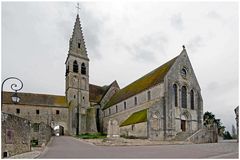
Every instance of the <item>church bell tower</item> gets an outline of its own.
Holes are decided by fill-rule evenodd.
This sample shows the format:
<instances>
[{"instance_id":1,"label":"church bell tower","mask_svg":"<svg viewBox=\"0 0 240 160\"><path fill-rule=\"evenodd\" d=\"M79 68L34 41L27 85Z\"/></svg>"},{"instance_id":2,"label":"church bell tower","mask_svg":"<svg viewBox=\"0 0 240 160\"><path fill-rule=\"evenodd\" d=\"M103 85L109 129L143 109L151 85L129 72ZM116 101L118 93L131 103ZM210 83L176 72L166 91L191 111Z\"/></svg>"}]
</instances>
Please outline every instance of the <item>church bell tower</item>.
<instances>
[{"instance_id":1,"label":"church bell tower","mask_svg":"<svg viewBox=\"0 0 240 160\"><path fill-rule=\"evenodd\" d=\"M79 14L77 14L76 20L74 26L73 32L69 42L69 49L67 58L65 63L66 67L66 71L65 78L66 86L65 93L67 101L69 105L69 126L71 134L78 134L85 133L86 129L86 111L90 104L89 103L89 60L86 49L80 21Z\"/></svg>"}]
</instances>

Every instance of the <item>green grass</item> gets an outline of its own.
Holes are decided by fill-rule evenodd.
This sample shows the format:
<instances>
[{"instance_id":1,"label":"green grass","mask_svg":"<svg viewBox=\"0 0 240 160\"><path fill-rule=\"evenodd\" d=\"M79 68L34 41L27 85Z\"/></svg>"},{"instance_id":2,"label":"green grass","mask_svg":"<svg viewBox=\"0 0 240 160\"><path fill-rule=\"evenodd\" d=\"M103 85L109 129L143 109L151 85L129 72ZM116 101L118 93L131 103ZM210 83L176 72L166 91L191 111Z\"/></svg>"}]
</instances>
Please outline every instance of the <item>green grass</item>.
<instances>
[{"instance_id":1,"label":"green grass","mask_svg":"<svg viewBox=\"0 0 240 160\"><path fill-rule=\"evenodd\" d=\"M101 139L106 138L107 135L102 133L84 133L86 134L82 134L78 136L76 136L77 138L86 139Z\"/></svg>"}]
</instances>

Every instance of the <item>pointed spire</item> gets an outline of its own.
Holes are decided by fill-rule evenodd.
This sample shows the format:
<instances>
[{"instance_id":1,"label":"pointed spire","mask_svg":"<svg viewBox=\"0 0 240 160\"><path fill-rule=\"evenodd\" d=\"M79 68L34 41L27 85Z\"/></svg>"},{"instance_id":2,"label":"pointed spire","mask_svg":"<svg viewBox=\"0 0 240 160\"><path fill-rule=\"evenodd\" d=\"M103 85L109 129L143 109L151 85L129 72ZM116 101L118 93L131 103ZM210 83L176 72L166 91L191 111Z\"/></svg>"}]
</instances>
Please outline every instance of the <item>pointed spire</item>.
<instances>
[{"instance_id":1,"label":"pointed spire","mask_svg":"<svg viewBox=\"0 0 240 160\"><path fill-rule=\"evenodd\" d=\"M87 52L86 50L84 38L81 25L79 14L77 14L76 19L73 30L72 36L70 40L69 47L69 54L74 54L82 57L86 57L87 59ZM79 6L78 7L79 9Z\"/></svg>"}]
</instances>

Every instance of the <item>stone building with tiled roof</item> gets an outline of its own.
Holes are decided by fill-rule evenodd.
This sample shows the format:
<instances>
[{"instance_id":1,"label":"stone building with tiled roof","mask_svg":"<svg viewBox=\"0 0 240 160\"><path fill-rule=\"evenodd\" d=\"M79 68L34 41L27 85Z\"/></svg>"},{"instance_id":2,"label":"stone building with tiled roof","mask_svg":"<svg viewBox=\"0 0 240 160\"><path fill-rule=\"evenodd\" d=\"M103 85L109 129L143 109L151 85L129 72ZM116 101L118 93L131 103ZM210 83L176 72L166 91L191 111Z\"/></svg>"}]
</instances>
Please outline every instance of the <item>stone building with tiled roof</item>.
<instances>
[{"instance_id":1,"label":"stone building with tiled roof","mask_svg":"<svg viewBox=\"0 0 240 160\"><path fill-rule=\"evenodd\" d=\"M202 128L203 104L201 94L201 90L184 46L182 51L179 55L125 87L120 89L116 80L111 85L100 86L89 84L89 60L82 31L79 15L77 16L72 35L69 42L69 49L66 61L65 87L65 96L37 94L31 93L18 93L21 100L19 104L13 104L10 98L12 93L8 92L4 92L3 107L3 112L11 113L30 120L37 123L44 122L54 127L58 125L64 127L64 133L72 135L90 132L106 132L113 119L118 124L121 136L129 136L142 137L151 139L170 140L175 138L184 133L191 134Z\"/></svg>"}]
</instances>

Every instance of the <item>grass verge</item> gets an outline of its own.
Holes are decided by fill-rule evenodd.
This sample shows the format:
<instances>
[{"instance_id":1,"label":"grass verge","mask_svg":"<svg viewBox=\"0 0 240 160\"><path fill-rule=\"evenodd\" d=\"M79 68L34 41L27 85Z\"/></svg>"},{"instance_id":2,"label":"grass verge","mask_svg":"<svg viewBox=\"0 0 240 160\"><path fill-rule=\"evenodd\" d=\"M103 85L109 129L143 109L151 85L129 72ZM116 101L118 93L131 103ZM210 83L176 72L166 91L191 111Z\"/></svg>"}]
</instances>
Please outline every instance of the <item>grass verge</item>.
<instances>
[{"instance_id":1,"label":"grass verge","mask_svg":"<svg viewBox=\"0 0 240 160\"><path fill-rule=\"evenodd\" d=\"M107 135L102 133L86 133L84 134L83 134L76 136L77 138L86 139L101 139L106 138Z\"/></svg>"}]
</instances>

